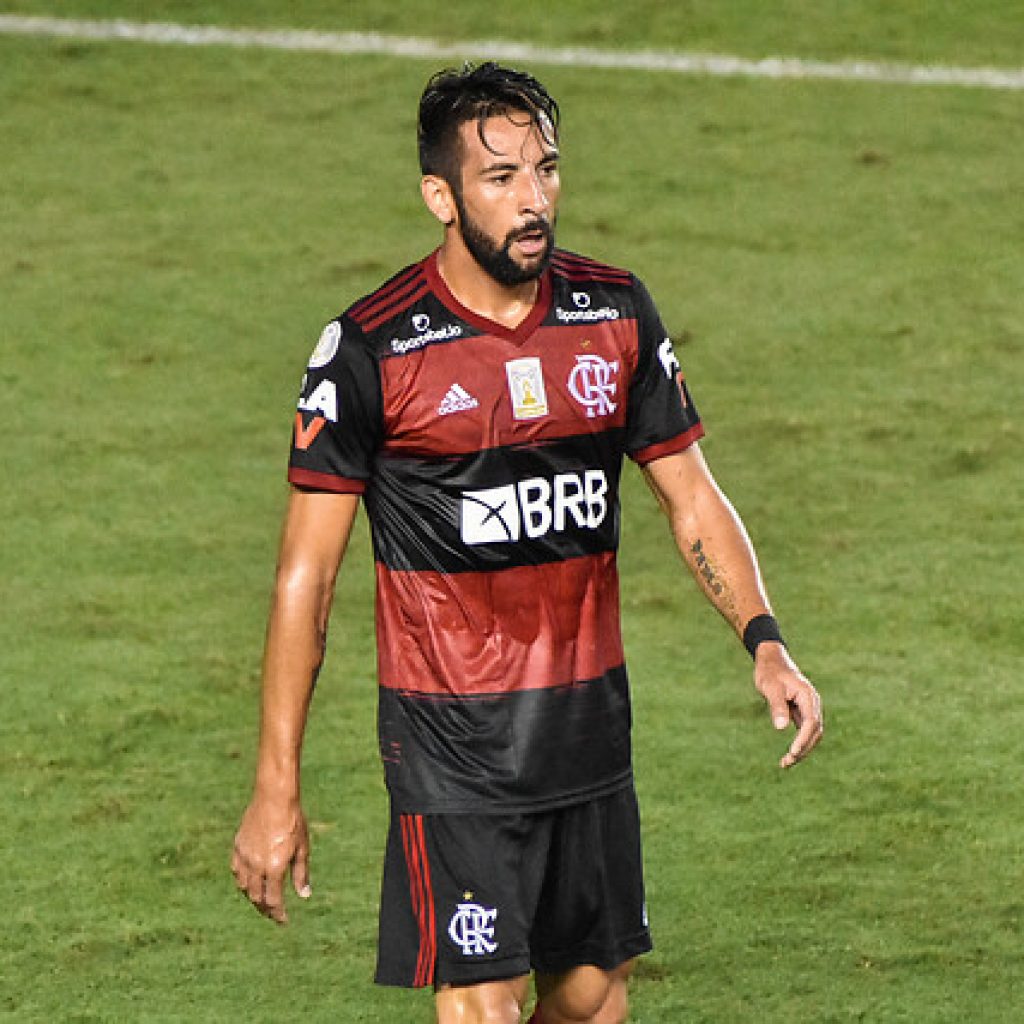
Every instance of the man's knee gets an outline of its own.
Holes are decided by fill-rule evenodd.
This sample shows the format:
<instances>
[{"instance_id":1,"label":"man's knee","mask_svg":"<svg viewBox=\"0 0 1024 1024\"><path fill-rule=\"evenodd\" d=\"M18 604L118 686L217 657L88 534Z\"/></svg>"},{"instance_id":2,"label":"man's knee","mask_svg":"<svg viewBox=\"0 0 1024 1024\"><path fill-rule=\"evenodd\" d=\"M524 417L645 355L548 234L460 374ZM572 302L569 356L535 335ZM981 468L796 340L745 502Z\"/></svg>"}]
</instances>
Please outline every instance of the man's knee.
<instances>
[{"instance_id":1,"label":"man's knee","mask_svg":"<svg viewBox=\"0 0 1024 1024\"><path fill-rule=\"evenodd\" d=\"M632 969L632 962L628 962L610 972L591 966L579 967L563 975L538 979L539 1011L536 1024L624 1024L628 1014L628 979Z\"/></svg>"},{"instance_id":2,"label":"man's knee","mask_svg":"<svg viewBox=\"0 0 1024 1024\"><path fill-rule=\"evenodd\" d=\"M436 1004L438 1024L519 1024L528 989L528 977L456 987L450 986L440 989L436 996Z\"/></svg>"},{"instance_id":3,"label":"man's knee","mask_svg":"<svg viewBox=\"0 0 1024 1024\"><path fill-rule=\"evenodd\" d=\"M628 974L620 978L614 977L611 981L606 999L600 1011L594 1016L592 1024L624 1024L627 1019L629 1010L628 993Z\"/></svg>"}]
</instances>

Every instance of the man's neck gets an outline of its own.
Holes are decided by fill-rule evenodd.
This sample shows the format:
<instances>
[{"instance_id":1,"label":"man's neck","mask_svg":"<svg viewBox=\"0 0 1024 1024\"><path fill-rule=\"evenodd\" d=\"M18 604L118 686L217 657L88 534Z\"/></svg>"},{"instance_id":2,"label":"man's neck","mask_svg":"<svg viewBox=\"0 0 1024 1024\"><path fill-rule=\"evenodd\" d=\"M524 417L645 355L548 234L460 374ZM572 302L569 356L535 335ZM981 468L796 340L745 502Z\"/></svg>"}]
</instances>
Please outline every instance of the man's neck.
<instances>
[{"instance_id":1,"label":"man's neck","mask_svg":"<svg viewBox=\"0 0 1024 1024\"><path fill-rule=\"evenodd\" d=\"M519 285L507 286L498 282L479 265L465 247L447 239L438 251L437 260L438 272L450 291L461 304L478 315L513 330L529 315L536 301L539 285L536 279Z\"/></svg>"}]
</instances>

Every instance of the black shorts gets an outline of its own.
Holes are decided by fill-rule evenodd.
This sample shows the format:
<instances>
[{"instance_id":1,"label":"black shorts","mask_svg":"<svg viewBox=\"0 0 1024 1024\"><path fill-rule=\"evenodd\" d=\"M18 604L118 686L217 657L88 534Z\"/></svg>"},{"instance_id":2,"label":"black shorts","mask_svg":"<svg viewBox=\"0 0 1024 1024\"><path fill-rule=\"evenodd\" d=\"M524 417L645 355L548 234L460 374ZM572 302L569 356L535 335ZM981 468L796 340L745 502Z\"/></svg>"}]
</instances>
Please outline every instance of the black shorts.
<instances>
[{"instance_id":1,"label":"black shorts","mask_svg":"<svg viewBox=\"0 0 1024 1024\"><path fill-rule=\"evenodd\" d=\"M392 815L384 867L376 980L378 984L412 987L471 984L514 977L534 971L557 974L587 963L608 970L651 949L644 897L637 803L631 787L589 802L540 813L495 814Z\"/></svg>"}]
</instances>

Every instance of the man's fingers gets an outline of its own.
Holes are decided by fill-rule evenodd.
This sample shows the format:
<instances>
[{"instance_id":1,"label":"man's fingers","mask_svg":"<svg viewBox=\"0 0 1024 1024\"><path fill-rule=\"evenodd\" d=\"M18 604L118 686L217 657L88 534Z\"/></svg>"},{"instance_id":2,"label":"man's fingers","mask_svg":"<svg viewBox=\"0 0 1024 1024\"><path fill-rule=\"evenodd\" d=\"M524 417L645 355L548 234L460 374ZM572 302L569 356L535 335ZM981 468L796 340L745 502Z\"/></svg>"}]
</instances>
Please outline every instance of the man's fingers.
<instances>
[{"instance_id":1,"label":"man's fingers","mask_svg":"<svg viewBox=\"0 0 1024 1024\"><path fill-rule=\"evenodd\" d=\"M286 875L290 875L300 896L307 897L311 894L308 869L309 845L308 829L301 808L269 806L253 801L246 810L232 849L231 868L238 888L261 914L281 924L287 923L288 917L285 895Z\"/></svg>"},{"instance_id":2,"label":"man's fingers","mask_svg":"<svg viewBox=\"0 0 1024 1024\"><path fill-rule=\"evenodd\" d=\"M282 881L255 871L237 877L238 887L260 914L282 924L287 922L287 915L283 897Z\"/></svg>"},{"instance_id":3,"label":"man's fingers","mask_svg":"<svg viewBox=\"0 0 1024 1024\"><path fill-rule=\"evenodd\" d=\"M296 852L292 868L292 880L295 891L302 899L309 899L312 895L309 867L309 852L308 845L301 845Z\"/></svg>"},{"instance_id":4,"label":"man's fingers","mask_svg":"<svg viewBox=\"0 0 1024 1024\"><path fill-rule=\"evenodd\" d=\"M802 712L800 707L798 701L794 700L789 702L790 716L792 722L799 731L802 727L806 717Z\"/></svg>"},{"instance_id":5,"label":"man's fingers","mask_svg":"<svg viewBox=\"0 0 1024 1024\"><path fill-rule=\"evenodd\" d=\"M264 893L262 904L259 908L266 916L279 923L286 923L287 917L283 894L283 884L282 877L271 875L265 879Z\"/></svg>"},{"instance_id":6,"label":"man's fingers","mask_svg":"<svg viewBox=\"0 0 1024 1024\"><path fill-rule=\"evenodd\" d=\"M282 882L280 876L275 880L273 876L266 875L259 869L247 866L237 849L232 855L232 870L238 888L261 914L281 923L285 923L287 919L282 892Z\"/></svg>"},{"instance_id":7,"label":"man's fingers","mask_svg":"<svg viewBox=\"0 0 1024 1024\"><path fill-rule=\"evenodd\" d=\"M784 698L779 698L775 699L769 699L769 710L774 728L779 731L783 730L789 726L791 720L790 707Z\"/></svg>"},{"instance_id":8,"label":"man's fingers","mask_svg":"<svg viewBox=\"0 0 1024 1024\"><path fill-rule=\"evenodd\" d=\"M248 899L259 909L263 901L264 889L264 881L263 876L259 873L254 871L249 873L246 881L245 890Z\"/></svg>"},{"instance_id":9,"label":"man's fingers","mask_svg":"<svg viewBox=\"0 0 1024 1024\"><path fill-rule=\"evenodd\" d=\"M231 865L231 871L235 879L238 888L243 889L246 887L242 877L243 873L243 864L239 853L236 846L232 850Z\"/></svg>"},{"instance_id":10,"label":"man's fingers","mask_svg":"<svg viewBox=\"0 0 1024 1024\"><path fill-rule=\"evenodd\" d=\"M820 726L815 726L811 722L809 733L804 737L803 729L779 763L781 767L788 768L802 760L813 748L820 739L822 732Z\"/></svg>"},{"instance_id":11,"label":"man's fingers","mask_svg":"<svg viewBox=\"0 0 1024 1024\"><path fill-rule=\"evenodd\" d=\"M823 732L820 703L815 692L801 694L794 702L793 718L798 727L798 731L787 753L780 762L781 767L786 768L796 763L808 754L820 740Z\"/></svg>"}]
</instances>

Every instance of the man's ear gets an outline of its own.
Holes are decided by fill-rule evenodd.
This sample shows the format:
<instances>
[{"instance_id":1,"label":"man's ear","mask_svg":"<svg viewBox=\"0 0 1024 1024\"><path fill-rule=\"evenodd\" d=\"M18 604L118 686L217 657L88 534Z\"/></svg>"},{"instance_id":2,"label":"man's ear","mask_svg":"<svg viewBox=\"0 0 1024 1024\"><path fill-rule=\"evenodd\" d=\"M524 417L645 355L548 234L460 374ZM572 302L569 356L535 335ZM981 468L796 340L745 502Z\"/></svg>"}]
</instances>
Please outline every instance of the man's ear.
<instances>
[{"instance_id":1,"label":"man's ear","mask_svg":"<svg viewBox=\"0 0 1024 1024\"><path fill-rule=\"evenodd\" d=\"M426 205L432 214L445 226L449 226L456 220L456 208L451 187L445 179L436 175L425 175L421 180L421 194Z\"/></svg>"}]
</instances>

